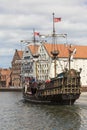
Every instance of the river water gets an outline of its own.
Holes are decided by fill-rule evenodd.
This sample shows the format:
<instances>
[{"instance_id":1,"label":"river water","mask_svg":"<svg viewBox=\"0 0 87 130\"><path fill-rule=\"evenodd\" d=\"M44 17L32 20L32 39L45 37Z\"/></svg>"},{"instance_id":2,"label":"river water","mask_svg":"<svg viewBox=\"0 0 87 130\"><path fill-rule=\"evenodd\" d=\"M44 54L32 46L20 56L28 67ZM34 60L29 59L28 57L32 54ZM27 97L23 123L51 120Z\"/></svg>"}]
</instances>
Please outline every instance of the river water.
<instances>
[{"instance_id":1,"label":"river water","mask_svg":"<svg viewBox=\"0 0 87 130\"><path fill-rule=\"evenodd\" d=\"M73 106L61 106L43 105L37 105L23 102L22 93L20 92L0 92L0 130L87 130L87 93L83 93Z\"/></svg>"}]
</instances>

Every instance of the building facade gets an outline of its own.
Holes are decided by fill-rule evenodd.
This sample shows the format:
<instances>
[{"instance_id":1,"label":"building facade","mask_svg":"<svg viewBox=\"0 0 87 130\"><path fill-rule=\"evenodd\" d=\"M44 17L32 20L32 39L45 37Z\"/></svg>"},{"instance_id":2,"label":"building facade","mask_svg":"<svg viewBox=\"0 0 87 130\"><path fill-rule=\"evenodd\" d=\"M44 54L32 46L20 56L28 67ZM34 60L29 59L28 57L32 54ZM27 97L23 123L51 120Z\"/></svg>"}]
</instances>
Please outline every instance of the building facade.
<instances>
[{"instance_id":1,"label":"building facade","mask_svg":"<svg viewBox=\"0 0 87 130\"><path fill-rule=\"evenodd\" d=\"M71 60L70 68L73 69L75 69L79 71L82 69L81 74L81 82L82 86L87 86L87 46L77 45L73 46L72 44L72 53L70 61ZM57 74L61 72L66 68L69 69L69 64L68 59L69 61L68 57L69 53L68 54L69 49L68 51L68 46L63 44L58 44L57 47L59 51L58 59L57 62L56 66L57 70ZM49 55L51 57L50 51L51 53L52 44L44 44L45 48ZM51 62L51 66L50 69L51 67L50 71L51 69L50 74L53 78L54 76L54 72L53 67L54 69L54 64L55 63ZM74 50L76 50L75 53L74 52L73 54Z\"/></svg>"},{"instance_id":2,"label":"building facade","mask_svg":"<svg viewBox=\"0 0 87 130\"><path fill-rule=\"evenodd\" d=\"M6 87L7 88L11 86L11 69L2 69L1 67L0 72L0 87Z\"/></svg>"},{"instance_id":3,"label":"building facade","mask_svg":"<svg viewBox=\"0 0 87 130\"><path fill-rule=\"evenodd\" d=\"M18 50L16 49L13 57L12 64L12 86L17 87L21 87L21 71L22 61L23 51Z\"/></svg>"},{"instance_id":4,"label":"building facade","mask_svg":"<svg viewBox=\"0 0 87 130\"><path fill-rule=\"evenodd\" d=\"M30 45L26 47L23 54L23 58L25 63L24 68L22 68L23 74L27 75L28 76L35 76L36 74L36 69L37 71L37 78L40 80L44 80L48 79L52 77L54 77L54 60L52 60L52 56L50 52L51 52L52 46L52 44L44 43L43 43L39 45L37 51L39 55L39 56L36 63L33 58L34 48L30 46ZM81 74L81 82L82 86L87 86L87 46L75 45L76 46L72 46L72 54L70 68L73 69L73 68L79 71L82 69ZM57 47L59 51L59 53L56 65L57 74L61 72L65 69L69 69L68 55L69 55L68 53L69 49L68 51L68 46L67 46L63 44L58 44ZM76 50L76 51L74 54L73 52L75 48ZM36 64L37 63L37 66ZM28 73L25 73L26 72Z\"/></svg>"},{"instance_id":5,"label":"building facade","mask_svg":"<svg viewBox=\"0 0 87 130\"><path fill-rule=\"evenodd\" d=\"M37 63L39 62L37 60L39 59L34 57L39 54L37 54L38 52L38 50L40 46L40 43L36 43L36 45L33 45L33 42L32 45L26 46L23 54L22 65L22 77L32 77L33 76L36 80L38 77L38 69L36 74L36 70L38 66Z\"/></svg>"},{"instance_id":6,"label":"building facade","mask_svg":"<svg viewBox=\"0 0 87 130\"><path fill-rule=\"evenodd\" d=\"M34 69L33 64L33 57L29 46L26 46L24 52L23 53L22 64L21 73L22 77L27 77L35 75L33 73L33 67Z\"/></svg>"}]
</instances>

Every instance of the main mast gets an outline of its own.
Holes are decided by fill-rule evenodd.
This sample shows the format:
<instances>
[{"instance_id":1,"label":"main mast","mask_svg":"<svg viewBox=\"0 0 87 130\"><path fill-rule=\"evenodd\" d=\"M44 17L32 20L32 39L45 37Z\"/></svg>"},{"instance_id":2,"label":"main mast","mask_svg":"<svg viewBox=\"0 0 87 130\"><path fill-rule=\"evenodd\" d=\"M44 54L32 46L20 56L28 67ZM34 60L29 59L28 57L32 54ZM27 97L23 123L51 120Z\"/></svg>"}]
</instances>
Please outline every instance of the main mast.
<instances>
[{"instance_id":1,"label":"main mast","mask_svg":"<svg viewBox=\"0 0 87 130\"><path fill-rule=\"evenodd\" d=\"M56 41L55 37L56 38L55 34L55 30L54 17L54 12L53 14L53 34L52 35L54 47L52 51L51 52L52 55L54 60L54 76L56 76L56 60L59 54L59 50L58 52L56 45L56 43L55 39Z\"/></svg>"}]
</instances>

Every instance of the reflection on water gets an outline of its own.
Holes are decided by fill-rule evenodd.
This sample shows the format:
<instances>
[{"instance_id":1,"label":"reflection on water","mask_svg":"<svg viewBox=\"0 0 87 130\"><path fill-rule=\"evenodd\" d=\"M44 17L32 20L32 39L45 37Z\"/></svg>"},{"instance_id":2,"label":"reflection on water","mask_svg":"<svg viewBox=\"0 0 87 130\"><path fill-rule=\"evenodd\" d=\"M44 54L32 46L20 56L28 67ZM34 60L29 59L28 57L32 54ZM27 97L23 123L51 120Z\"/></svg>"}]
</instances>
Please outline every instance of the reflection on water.
<instances>
[{"instance_id":1,"label":"reflection on water","mask_svg":"<svg viewBox=\"0 0 87 130\"><path fill-rule=\"evenodd\" d=\"M42 130L43 129L45 128L47 130L64 130L62 129L66 130L70 130L75 129L79 130L81 124L81 120L79 115L78 113L79 109L78 107L64 106L65 107L61 106L47 106L41 107L43 106L38 106L39 107L35 108L36 106L33 106L35 110L32 112L36 115L34 116L33 117L33 121L36 116L36 119L34 123L33 122L32 126L35 125L37 126L33 128L35 129L39 129L38 128ZM39 116L38 114L39 112ZM38 124L39 123L41 124Z\"/></svg>"},{"instance_id":2,"label":"reflection on water","mask_svg":"<svg viewBox=\"0 0 87 130\"><path fill-rule=\"evenodd\" d=\"M0 130L87 130L87 124L86 126L87 119L86 114L87 116L87 97L86 95L82 95L79 100L76 101L75 105L71 106L64 106L40 105L36 105L24 102L23 101L21 92L0 92Z\"/></svg>"}]
</instances>

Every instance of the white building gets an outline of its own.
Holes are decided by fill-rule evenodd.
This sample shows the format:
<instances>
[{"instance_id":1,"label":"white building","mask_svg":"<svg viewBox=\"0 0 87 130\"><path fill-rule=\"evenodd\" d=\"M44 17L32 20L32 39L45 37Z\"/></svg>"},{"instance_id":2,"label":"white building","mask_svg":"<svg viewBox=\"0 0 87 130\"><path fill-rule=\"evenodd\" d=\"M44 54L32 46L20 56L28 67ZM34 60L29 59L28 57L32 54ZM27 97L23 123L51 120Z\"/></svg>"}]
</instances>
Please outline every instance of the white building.
<instances>
[{"instance_id":1,"label":"white building","mask_svg":"<svg viewBox=\"0 0 87 130\"><path fill-rule=\"evenodd\" d=\"M35 48L32 42L32 45L26 46L23 54L22 63L22 72L21 72L24 77L28 77L31 76L29 77L33 76L34 77L36 75L35 70L36 69L35 66L35 62L33 56L35 54L35 50L37 53L38 51L37 52L39 45L36 45Z\"/></svg>"}]
</instances>

